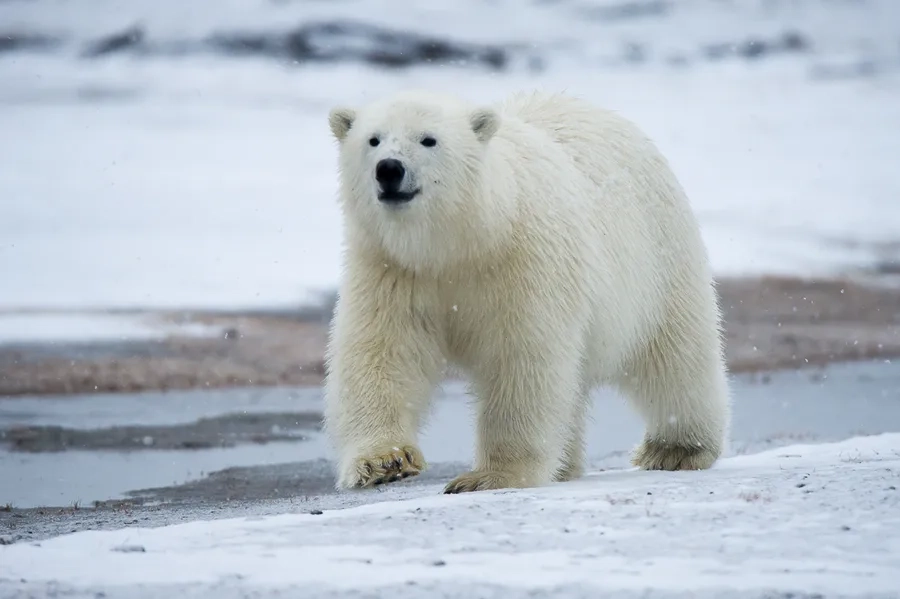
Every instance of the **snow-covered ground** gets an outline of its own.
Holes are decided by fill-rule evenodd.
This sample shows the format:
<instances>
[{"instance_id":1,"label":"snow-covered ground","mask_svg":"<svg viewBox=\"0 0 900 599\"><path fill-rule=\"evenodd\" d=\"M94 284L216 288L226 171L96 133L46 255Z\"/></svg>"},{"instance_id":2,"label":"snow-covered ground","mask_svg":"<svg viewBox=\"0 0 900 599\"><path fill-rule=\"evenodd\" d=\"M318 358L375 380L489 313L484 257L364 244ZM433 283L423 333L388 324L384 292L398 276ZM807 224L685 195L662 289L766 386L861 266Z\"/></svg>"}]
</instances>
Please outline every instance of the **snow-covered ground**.
<instances>
[{"instance_id":1,"label":"snow-covered ground","mask_svg":"<svg viewBox=\"0 0 900 599\"><path fill-rule=\"evenodd\" d=\"M16 590L38 596L52 589L67 596L116 597L179 595L221 597L284 593L291 596L360 597L366 592L395 597L541 596L542 591L569 597L610 596L651 597L690 592L693 597L759 597L767 593L852 597L900 597L900 434L891 433L817 445L796 445L723 460L710 472L653 473L625 470L592 473L583 480L537 489L441 496L438 486L417 489L417 497L316 514L295 513L257 519L236 519L189 523L158 528L76 533L36 543L0 547L0 593Z\"/></svg>"},{"instance_id":2,"label":"snow-covered ground","mask_svg":"<svg viewBox=\"0 0 900 599\"><path fill-rule=\"evenodd\" d=\"M173 323L164 321L151 315L117 314L65 313L0 313L0 341L6 343L57 342L84 342L163 339L171 335L190 336L214 336L223 334L218 328L203 325L199 323Z\"/></svg>"},{"instance_id":3,"label":"snow-covered ground","mask_svg":"<svg viewBox=\"0 0 900 599\"><path fill-rule=\"evenodd\" d=\"M718 274L773 272L812 274L864 267L893 256L900 227L900 184L895 157L900 154L900 5L893 0L857 2L735 0L553 2L434 2L393 10L387 2L191 2L158 1L77 3L49 0L0 2L0 30L56 37L57 47L0 54L0 308L233 307L297 304L333 287L339 274L340 224L336 203L335 148L325 122L332 104L363 101L405 86L426 86L488 101L520 88L565 89L622 112L645 128L668 155L692 197ZM310 20L351 18L404 31L422 31L453 41L520 45L507 69L496 74L472 65L385 70L356 62L298 64L257 57L240 58L190 49L217 31L287 29ZM121 52L94 59L80 56L86 44L137 23L145 26L149 54ZM764 45L794 34L800 49L748 58L739 53L755 39Z\"/></svg>"}]
</instances>

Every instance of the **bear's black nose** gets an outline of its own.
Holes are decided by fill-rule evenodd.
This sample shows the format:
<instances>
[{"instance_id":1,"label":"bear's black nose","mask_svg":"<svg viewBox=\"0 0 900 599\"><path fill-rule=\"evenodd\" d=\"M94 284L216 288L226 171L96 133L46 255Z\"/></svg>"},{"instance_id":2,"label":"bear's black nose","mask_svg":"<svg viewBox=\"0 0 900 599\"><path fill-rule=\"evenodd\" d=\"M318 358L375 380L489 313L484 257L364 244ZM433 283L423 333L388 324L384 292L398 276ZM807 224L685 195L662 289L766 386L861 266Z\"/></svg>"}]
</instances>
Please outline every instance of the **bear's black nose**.
<instances>
[{"instance_id":1,"label":"bear's black nose","mask_svg":"<svg viewBox=\"0 0 900 599\"><path fill-rule=\"evenodd\" d=\"M380 185L383 192L389 193L398 191L405 175L405 169L403 165L399 160L393 159L381 159L376 166L376 179Z\"/></svg>"}]
</instances>

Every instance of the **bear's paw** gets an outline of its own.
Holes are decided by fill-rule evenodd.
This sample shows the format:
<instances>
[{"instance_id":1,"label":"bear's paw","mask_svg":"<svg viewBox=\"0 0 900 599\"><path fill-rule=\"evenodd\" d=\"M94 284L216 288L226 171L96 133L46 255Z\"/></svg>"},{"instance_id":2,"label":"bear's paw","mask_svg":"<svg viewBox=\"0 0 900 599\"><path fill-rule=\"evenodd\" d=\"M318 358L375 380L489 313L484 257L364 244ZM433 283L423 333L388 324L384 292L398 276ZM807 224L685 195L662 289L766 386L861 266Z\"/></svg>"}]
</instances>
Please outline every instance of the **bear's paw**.
<instances>
[{"instance_id":1,"label":"bear's paw","mask_svg":"<svg viewBox=\"0 0 900 599\"><path fill-rule=\"evenodd\" d=\"M537 482L525 476L505 472L489 471L480 471L476 470L460 475L447 484L443 493L448 494L455 494L468 492L516 488L524 488L537 486Z\"/></svg>"},{"instance_id":2,"label":"bear's paw","mask_svg":"<svg viewBox=\"0 0 900 599\"><path fill-rule=\"evenodd\" d=\"M345 488L364 488L396 481L417 475L427 467L424 457L419 449L411 445L391 446L372 452L371 455L358 458L354 461L351 470L344 475L341 486Z\"/></svg>"},{"instance_id":3,"label":"bear's paw","mask_svg":"<svg viewBox=\"0 0 900 599\"><path fill-rule=\"evenodd\" d=\"M643 442L636 448L632 456L632 464L643 470L662 470L666 471L689 470L701 470L710 468L717 459L720 453L718 449L695 445L685 444L668 443L655 439L645 438Z\"/></svg>"}]
</instances>

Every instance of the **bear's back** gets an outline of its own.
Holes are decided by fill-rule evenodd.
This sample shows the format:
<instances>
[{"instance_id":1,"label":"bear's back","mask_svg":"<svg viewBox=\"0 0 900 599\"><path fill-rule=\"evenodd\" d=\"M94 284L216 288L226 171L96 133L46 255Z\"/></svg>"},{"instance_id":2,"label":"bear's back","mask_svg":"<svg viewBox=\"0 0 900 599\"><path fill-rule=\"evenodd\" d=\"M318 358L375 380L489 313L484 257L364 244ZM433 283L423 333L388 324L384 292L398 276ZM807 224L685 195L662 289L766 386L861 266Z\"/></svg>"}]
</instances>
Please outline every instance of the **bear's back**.
<instances>
[{"instance_id":1,"label":"bear's back","mask_svg":"<svg viewBox=\"0 0 900 599\"><path fill-rule=\"evenodd\" d=\"M513 95L497 107L502 119L511 119L540 132L541 136L553 142L572 162L577 170L591 182L595 207L599 203L599 217L603 225L608 225L608 213L618 214L636 226L655 230L653 245L665 245L670 242L666 230L675 224L692 237L694 225L688 198L668 162L652 141L636 124L612 111L600 108L584 100L561 93L527 92Z\"/></svg>"},{"instance_id":2,"label":"bear's back","mask_svg":"<svg viewBox=\"0 0 900 599\"><path fill-rule=\"evenodd\" d=\"M512 142L522 127L535 128L541 138L554 144L571 162L588 183L584 195L558 197L548 203L557 217L567 219L566 226L556 227L595 249L593 271L598 273L589 294L597 303L597 313L609 312L638 328L638 323L655 322L658 308L675 289L704 283L707 269L705 251L687 196L663 155L637 125L611 111L597 107L586 101L559 93L518 93L497 106L502 118L498 136L505 137L503 121L514 121L507 134ZM644 301L635 304L627 299L640 296ZM592 352L601 355L602 349L594 348ZM636 311L630 315L624 307Z\"/></svg>"},{"instance_id":3,"label":"bear's back","mask_svg":"<svg viewBox=\"0 0 900 599\"><path fill-rule=\"evenodd\" d=\"M561 93L530 92L514 94L498 107L502 117L516 119L539 130L561 146L583 174L587 175L597 185L608 184L608 177L626 172L633 175L646 168L657 172L664 159L649 138L632 122L614 112L600 108L584 100ZM668 170L666 164L662 170Z\"/></svg>"}]
</instances>

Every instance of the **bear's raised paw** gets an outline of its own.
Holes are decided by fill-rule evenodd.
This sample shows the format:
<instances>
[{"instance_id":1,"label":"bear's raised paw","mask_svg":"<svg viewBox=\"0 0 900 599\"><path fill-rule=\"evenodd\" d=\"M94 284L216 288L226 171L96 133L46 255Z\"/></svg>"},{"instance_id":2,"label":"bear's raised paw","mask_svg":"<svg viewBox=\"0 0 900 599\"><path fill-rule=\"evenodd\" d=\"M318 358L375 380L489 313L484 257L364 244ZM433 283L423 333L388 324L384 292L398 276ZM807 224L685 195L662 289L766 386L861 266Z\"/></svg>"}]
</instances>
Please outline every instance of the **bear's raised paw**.
<instances>
[{"instance_id":1,"label":"bear's raised paw","mask_svg":"<svg viewBox=\"0 0 900 599\"><path fill-rule=\"evenodd\" d=\"M345 476L341 486L348 488L364 488L397 481L408 477L417 475L427 467L423 454L419 449L410 445L390 446L382 450L375 451L371 457L363 457L355 460L353 470Z\"/></svg>"}]
</instances>

